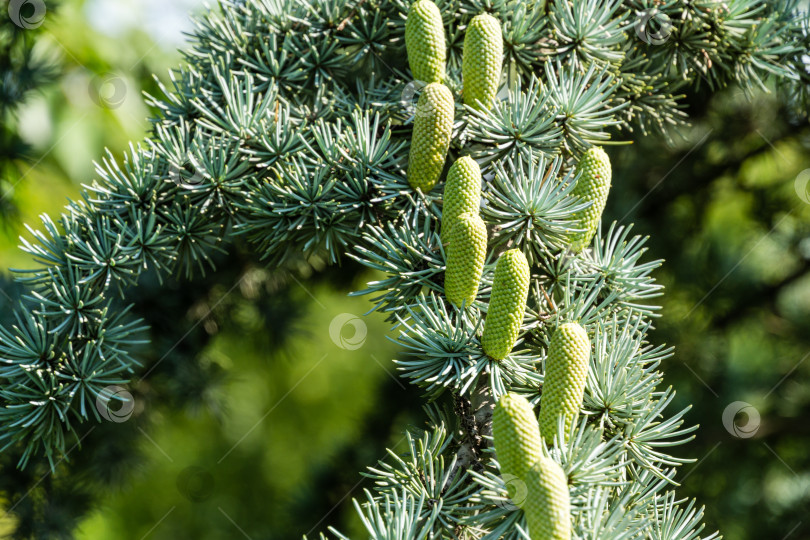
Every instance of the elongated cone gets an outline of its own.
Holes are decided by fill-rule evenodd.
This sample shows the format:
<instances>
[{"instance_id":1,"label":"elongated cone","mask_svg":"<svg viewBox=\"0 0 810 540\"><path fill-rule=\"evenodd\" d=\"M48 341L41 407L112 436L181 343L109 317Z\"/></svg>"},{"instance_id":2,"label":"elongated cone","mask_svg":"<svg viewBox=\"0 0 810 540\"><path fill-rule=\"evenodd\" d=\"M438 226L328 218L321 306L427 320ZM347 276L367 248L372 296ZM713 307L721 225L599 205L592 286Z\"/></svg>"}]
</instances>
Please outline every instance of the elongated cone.
<instances>
[{"instance_id":1,"label":"elongated cone","mask_svg":"<svg viewBox=\"0 0 810 540\"><path fill-rule=\"evenodd\" d=\"M489 14L482 14L473 18L467 27L464 42L462 63L463 91L464 103L476 109L489 110L493 105L499 86L503 61L503 40L500 22Z\"/></svg>"},{"instance_id":2,"label":"elongated cone","mask_svg":"<svg viewBox=\"0 0 810 540\"><path fill-rule=\"evenodd\" d=\"M414 79L425 83L442 82L445 74L446 46L444 29L439 8L431 0L418 0L412 4L407 16L405 38L408 60Z\"/></svg>"},{"instance_id":3,"label":"elongated cone","mask_svg":"<svg viewBox=\"0 0 810 540\"><path fill-rule=\"evenodd\" d=\"M441 227L441 237L444 244L450 241L450 231L457 217L463 213L478 213L480 207L482 179L479 164L469 156L459 158L450 168L445 185Z\"/></svg>"},{"instance_id":4,"label":"elongated cone","mask_svg":"<svg viewBox=\"0 0 810 540\"><path fill-rule=\"evenodd\" d=\"M524 315L529 285L530 275L528 263L524 254L519 249L512 249L501 254L497 262L491 296L482 337L482 346L487 355L496 360L502 360L510 353L517 339Z\"/></svg>"},{"instance_id":5,"label":"elongated cone","mask_svg":"<svg viewBox=\"0 0 810 540\"><path fill-rule=\"evenodd\" d=\"M463 305L470 306L473 302L477 294L486 257L487 241L487 233L485 224L477 214L467 213L459 215L452 230L450 243L447 254L447 262L445 276L445 295L450 302L459 307Z\"/></svg>"},{"instance_id":6,"label":"elongated cone","mask_svg":"<svg viewBox=\"0 0 810 540\"><path fill-rule=\"evenodd\" d=\"M534 464L542 455L542 445L537 418L530 403L520 394L509 393L501 397L494 408L492 423L494 446L500 469L501 475L510 491L509 496L516 505L520 506L525 502L526 490L519 489L526 486L524 478ZM516 494L521 494L520 500L516 499Z\"/></svg>"},{"instance_id":7,"label":"elongated cone","mask_svg":"<svg viewBox=\"0 0 810 540\"><path fill-rule=\"evenodd\" d=\"M408 181L412 188L419 189L426 193L432 189L440 177L443 168L451 137L454 117L454 105L452 93L447 87L439 83L431 83L425 87L418 100L409 157L408 172Z\"/></svg>"},{"instance_id":8,"label":"elongated cone","mask_svg":"<svg viewBox=\"0 0 810 540\"><path fill-rule=\"evenodd\" d=\"M582 404L589 366L590 342L585 329L577 323L567 323L560 326L553 334L549 346L542 393L539 421L544 440L550 445L557 431L558 417L563 416L566 436L570 427L577 417Z\"/></svg>"},{"instance_id":9,"label":"elongated cone","mask_svg":"<svg viewBox=\"0 0 810 540\"><path fill-rule=\"evenodd\" d=\"M592 202L591 206L573 215L578 223L577 228L584 231L571 235L570 242L572 251L579 252L589 245L595 234L604 209L611 185L612 170L608 156L601 147L593 147L583 154L578 164L577 169L580 175L576 185L572 191L573 196L585 202Z\"/></svg>"},{"instance_id":10,"label":"elongated cone","mask_svg":"<svg viewBox=\"0 0 810 540\"><path fill-rule=\"evenodd\" d=\"M570 499L567 479L563 470L555 461L546 457L541 457L526 475L527 499L523 506L531 540L570 540L571 534Z\"/></svg>"}]
</instances>

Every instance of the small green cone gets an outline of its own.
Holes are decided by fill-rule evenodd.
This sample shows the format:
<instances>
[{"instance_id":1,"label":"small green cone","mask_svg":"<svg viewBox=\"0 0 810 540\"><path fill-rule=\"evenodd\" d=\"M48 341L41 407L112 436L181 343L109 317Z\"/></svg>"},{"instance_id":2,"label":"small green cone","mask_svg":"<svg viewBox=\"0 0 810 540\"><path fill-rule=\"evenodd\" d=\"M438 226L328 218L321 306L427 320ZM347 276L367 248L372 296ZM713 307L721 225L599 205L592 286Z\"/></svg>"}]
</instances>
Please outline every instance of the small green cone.
<instances>
[{"instance_id":1,"label":"small green cone","mask_svg":"<svg viewBox=\"0 0 810 540\"><path fill-rule=\"evenodd\" d=\"M574 215L577 222L577 227L584 231L573 234L570 239L571 250L577 253L581 251L590 244L595 234L604 209L611 185L612 170L608 156L601 147L591 147L581 158L577 166L580 176L571 194L584 202L593 202L590 206Z\"/></svg>"},{"instance_id":2,"label":"small green cone","mask_svg":"<svg viewBox=\"0 0 810 540\"><path fill-rule=\"evenodd\" d=\"M509 494L515 504L519 506L523 504L525 500L515 500L516 493L521 491L513 480L518 480L525 483L524 478L534 464L542 455L542 441L540 437L539 428L536 416L531 405L524 397L517 394L509 393L500 398L493 411L492 427L495 452L500 466L501 475L510 490ZM525 489L523 494L525 498Z\"/></svg>"},{"instance_id":3,"label":"small green cone","mask_svg":"<svg viewBox=\"0 0 810 540\"><path fill-rule=\"evenodd\" d=\"M450 302L458 307L465 305L469 307L473 302L477 294L486 257L487 241L487 232L485 224L477 214L466 213L458 216L452 231L447 254L447 260L445 276L445 295Z\"/></svg>"},{"instance_id":4,"label":"small green cone","mask_svg":"<svg viewBox=\"0 0 810 540\"><path fill-rule=\"evenodd\" d=\"M411 5L406 22L405 40L408 59L412 74L415 80L427 83L443 82L445 73L446 48L444 28L439 8L431 0L418 0Z\"/></svg>"},{"instance_id":5,"label":"small green cone","mask_svg":"<svg viewBox=\"0 0 810 540\"><path fill-rule=\"evenodd\" d=\"M450 168L445 185L441 227L441 237L443 244L450 241L450 231L457 217L463 213L478 213L480 207L482 179L479 164L469 156L459 158Z\"/></svg>"},{"instance_id":6,"label":"small green cone","mask_svg":"<svg viewBox=\"0 0 810 540\"><path fill-rule=\"evenodd\" d=\"M501 254L497 262L491 296L482 337L482 346L487 355L496 360L502 360L510 353L517 339L525 312L530 276L529 266L524 254L519 249L512 249Z\"/></svg>"},{"instance_id":7,"label":"small green cone","mask_svg":"<svg viewBox=\"0 0 810 540\"><path fill-rule=\"evenodd\" d=\"M498 20L487 14L482 14L473 18L467 27L463 47L462 70L464 103L471 107L482 110L490 110L494 102L500 82L503 59L503 40L501 26Z\"/></svg>"},{"instance_id":8,"label":"small green cone","mask_svg":"<svg viewBox=\"0 0 810 540\"><path fill-rule=\"evenodd\" d=\"M541 456L526 475L527 498L522 508L525 515L531 540L570 540L571 534L570 499L567 479L563 470L556 462L549 458Z\"/></svg>"},{"instance_id":9,"label":"small green cone","mask_svg":"<svg viewBox=\"0 0 810 540\"><path fill-rule=\"evenodd\" d=\"M568 323L560 326L553 334L549 346L544 380L542 391L539 421L544 440L550 445L557 431L558 418L563 415L566 437L570 427L577 417L582 404L589 366L590 342L585 329L577 323Z\"/></svg>"},{"instance_id":10,"label":"small green cone","mask_svg":"<svg viewBox=\"0 0 810 540\"><path fill-rule=\"evenodd\" d=\"M451 137L454 117L454 103L451 91L445 86L439 83L431 83L425 87L418 100L413 130L407 175L409 183L413 189L421 189L423 193L427 193L434 187L440 176L443 168Z\"/></svg>"}]
</instances>

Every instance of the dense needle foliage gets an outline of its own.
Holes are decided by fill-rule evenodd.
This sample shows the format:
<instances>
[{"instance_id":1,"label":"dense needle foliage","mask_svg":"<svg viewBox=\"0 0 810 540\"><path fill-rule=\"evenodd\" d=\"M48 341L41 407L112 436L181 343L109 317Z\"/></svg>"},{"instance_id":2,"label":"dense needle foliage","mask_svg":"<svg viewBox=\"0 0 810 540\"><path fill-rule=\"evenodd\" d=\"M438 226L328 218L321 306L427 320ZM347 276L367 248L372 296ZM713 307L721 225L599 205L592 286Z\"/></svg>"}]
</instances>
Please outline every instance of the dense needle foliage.
<instances>
[{"instance_id":1,"label":"dense needle foliage","mask_svg":"<svg viewBox=\"0 0 810 540\"><path fill-rule=\"evenodd\" d=\"M807 19L795 1L667 2L585 0L581 2L439 1L448 43L446 85L455 93L456 111L448 164L463 153L480 162L485 180L483 218L490 232L490 251L477 301L459 310L444 299L445 252L440 239L441 183L427 195L411 190L405 175L418 92L403 57L407 0L228 1L199 21L184 67L172 72L172 87L151 101L159 110L150 139L133 147L122 164L109 157L98 166L98 179L56 220L47 217L25 248L41 265L18 276L28 290L13 325L0 329L0 441L22 451L22 466L35 454L44 454L55 466L81 435L81 425L100 420L95 403L105 386L126 383L139 366L130 349L143 338L141 323L112 307L112 299L149 269L189 277L212 269L212 256L236 236L245 237L275 267L316 259L337 263L346 255L387 274L364 291L401 331L399 340L409 356L400 362L401 374L432 398L450 392L457 406L452 411L428 406L429 430L411 435L409 456L393 456L371 472L378 482L360 511L373 538L474 537L519 538L526 534L522 512L511 504L488 443L492 399L510 390L541 403L544 366L550 336L559 325L576 319L590 334L593 350L580 422L546 444L568 478L576 538L698 538L702 512L672 492L676 468L686 460L669 454L668 448L687 441L693 428L683 426L683 411L668 410L675 391L661 388L658 366L671 352L646 340L661 289L649 275L660 262L642 260L645 240L631 235L628 228L603 224L589 249L575 255L566 248L582 206L572 195L578 157L594 145L667 130L685 118L678 97L685 86L763 88L774 78L799 109L806 109L808 76L802 57L808 46ZM515 350L500 362L483 354L480 340L497 254L509 248L521 249L532 266L528 308ZM494 108L485 112L460 105L462 44L466 23L485 11L503 24L504 79Z\"/></svg>"}]
</instances>

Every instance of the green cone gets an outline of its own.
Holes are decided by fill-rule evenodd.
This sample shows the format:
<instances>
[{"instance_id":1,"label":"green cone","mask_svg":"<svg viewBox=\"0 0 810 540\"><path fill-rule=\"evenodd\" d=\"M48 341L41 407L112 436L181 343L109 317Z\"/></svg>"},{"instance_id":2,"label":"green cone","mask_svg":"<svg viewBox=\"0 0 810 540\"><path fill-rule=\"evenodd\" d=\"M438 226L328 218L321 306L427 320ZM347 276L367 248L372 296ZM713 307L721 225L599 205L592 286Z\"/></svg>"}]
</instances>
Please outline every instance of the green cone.
<instances>
[{"instance_id":1,"label":"green cone","mask_svg":"<svg viewBox=\"0 0 810 540\"><path fill-rule=\"evenodd\" d=\"M577 417L582 404L589 366L590 342L585 329L577 323L562 324L554 333L549 344L542 394L539 421L544 440L550 444L557 431L558 417L563 416L566 433Z\"/></svg>"},{"instance_id":2,"label":"green cone","mask_svg":"<svg viewBox=\"0 0 810 540\"><path fill-rule=\"evenodd\" d=\"M516 342L525 311L529 284L530 275L528 263L523 253L516 248L502 253L497 263L490 301L484 327L482 339L482 346L487 355L496 360L502 360L510 353Z\"/></svg>"},{"instance_id":3,"label":"green cone","mask_svg":"<svg viewBox=\"0 0 810 540\"><path fill-rule=\"evenodd\" d=\"M465 104L477 109L488 110L492 107L499 87L503 58L503 40L501 26L498 20L487 14L482 14L473 18L467 27L463 47L462 71L463 81L463 95Z\"/></svg>"},{"instance_id":4,"label":"green cone","mask_svg":"<svg viewBox=\"0 0 810 540\"><path fill-rule=\"evenodd\" d=\"M426 193L432 189L438 180L443 168L451 137L454 117L454 105L452 93L447 87L439 83L431 83L425 87L418 100L413 130L408 168L408 181L412 188L419 189Z\"/></svg>"},{"instance_id":5,"label":"green cone","mask_svg":"<svg viewBox=\"0 0 810 540\"><path fill-rule=\"evenodd\" d=\"M477 214L467 213L459 215L452 230L450 242L447 252L447 262L445 276L445 295L450 302L459 307L463 304L470 306L473 302L477 294L486 257L487 241L487 232L485 224Z\"/></svg>"},{"instance_id":6,"label":"green cone","mask_svg":"<svg viewBox=\"0 0 810 540\"><path fill-rule=\"evenodd\" d=\"M537 419L532 407L525 398L517 394L509 393L500 398L493 411L492 428L495 452L500 465L501 477L505 480L510 491L509 495L517 505L523 504L524 500L515 500L515 494L512 490L520 491L514 480L518 479L525 484L523 479L532 466L542 455L542 446Z\"/></svg>"},{"instance_id":7,"label":"green cone","mask_svg":"<svg viewBox=\"0 0 810 540\"><path fill-rule=\"evenodd\" d=\"M450 168L445 185L441 227L441 237L444 244L450 241L450 231L457 217L463 213L478 213L480 206L482 179L479 164L469 156L459 158Z\"/></svg>"},{"instance_id":8,"label":"green cone","mask_svg":"<svg viewBox=\"0 0 810 540\"><path fill-rule=\"evenodd\" d=\"M417 0L410 8L406 22L405 40L408 59L414 80L430 83L443 81L445 72L446 48L445 37L441 14L437 6L431 0Z\"/></svg>"},{"instance_id":9,"label":"green cone","mask_svg":"<svg viewBox=\"0 0 810 540\"><path fill-rule=\"evenodd\" d=\"M611 184L612 171L608 156L601 147L591 147L581 158L577 167L580 176L575 187L572 191L573 196L585 202L593 202L589 207L575 214L574 217L577 221L577 228L584 231L572 235L570 239L570 246L573 251L578 253L590 244L595 234L605 206Z\"/></svg>"},{"instance_id":10,"label":"green cone","mask_svg":"<svg viewBox=\"0 0 810 540\"><path fill-rule=\"evenodd\" d=\"M526 475L527 500L522 507L525 515L529 530L529 535L532 540L570 540L571 534L570 499L567 479L563 470L556 462L549 458L541 456Z\"/></svg>"}]
</instances>

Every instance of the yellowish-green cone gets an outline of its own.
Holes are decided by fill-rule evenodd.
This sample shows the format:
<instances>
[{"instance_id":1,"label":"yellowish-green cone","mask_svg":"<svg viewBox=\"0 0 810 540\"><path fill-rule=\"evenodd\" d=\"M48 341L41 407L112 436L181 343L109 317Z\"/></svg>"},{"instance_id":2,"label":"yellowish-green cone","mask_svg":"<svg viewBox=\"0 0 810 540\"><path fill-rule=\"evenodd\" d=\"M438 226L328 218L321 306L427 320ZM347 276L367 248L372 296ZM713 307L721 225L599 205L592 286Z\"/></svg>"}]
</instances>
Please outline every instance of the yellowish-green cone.
<instances>
[{"instance_id":1,"label":"yellowish-green cone","mask_svg":"<svg viewBox=\"0 0 810 540\"><path fill-rule=\"evenodd\" d=\"M431 0L418 0L412 4L407 16L405 36L406 49L409 63L414 79L425 83L442 82L445 74L446 49L445 36L440 10Z\"/></svg>"},{"instance_id":2,"label":"yellowish-green cone","mask_svg":"<svg viewBox=\"0 0 810 540\"><path fill-rule=\"evenodd\" d=\"M463 213L478 213L480 206L482 177L478 163L469 156L465 156L458 159L449 169L445 185L441 227L441 238L444 244L450 241L450 231L456 219Z\"/></svg>"},{"instance_id":3,"label":"yellowish-green cone","mask_svg":"<svg viewBox=\"0 0 810 540\"><path fill-rule=\"evenodd\" d=\"M464 103L476 109L489 110L494 103L501 77L501 72L503 60L503 40L501 26L498 20L487 14L481 14L472 19L466 30L463 48L462 70Z\"/></svg>"},{"instance_id":4,"label":"yellowish-green cone","mask_svg":"<svg viewBox=\"0 0 810 540\"><path fill-rule=\"evenodd\" d=\"M577 323L567 323L560 326L553 334L550 342L546 361L544 381L542 389L541 406L539 421L544 440L550 444L557 432L558 417L563 416L566 436L570 427L577 417L582 404L589 366L590 342L585 329Z\"/></svg>"},{"instance_id":5,"label":"yellowish-green cone","mask_svg":"<svg viewBox=\"0 0 810 540\"><path fill-rule=\"evenodd\" d=\"M441 83L431 83L424 88L417 104L412 137L408 168L408 181L412 188L421 189L424 194L432 189L440 177L443 168L451 137L454 117L454 103L451 91Z\"/></svg>"},{"instance_id":6,"label":"yellowish-green cone","mask_svg":"<svg viewBox=\"0 0 810 540\"><path fill-rule=\"evenodd\" d=\"M517 394L509 393L500 398L493 411L492 428L495 452L500 466L501 475L510 491L509 496L516 505L521 506L525 500L525 490L519 489L521 481L525 486L524 478L534 464L542 455L542 441L540 437L539 428L536 416L530 403L523 397ZM523 490L521 500L516 500L515 494Z\"/></svg>"},{"instance_id":7,"label":"yellowish-green cone","mask_svg":"<svg viewBox=\"0 0 810 540\"><path fill-rule=\"evenodd\" d=\"M531 540L570 540L571 534L570 501L567 479L563 470L556 462L549 458L541 456L526 475L527 500L522 507L525 515Z\"/></svg>"},{"instance_id":8,"label":"yellowish-green cone","mask_svg":"<svg viewBox=\"0 0 810 540\"><path fill-rule=\"evenodd\" d=\"M512 249L501 254L497 262L491 296L484 327L482 339L482 346L487 355L496 360L502 360L510 353L517 339L525 312L530 276L529 266L524 254L519 249Z\"/></svg>"},{"instance_id":9,"label":"yellowish-green cone","mask_svg":"<svg viewBox=\"0 0 810 540\"><path fill-rule=\"evenodd\" d=\"M447 252L447 260L444 285L446 298L459 308L464 304L469 307L473 302L477 294L486 257L487 241L487 233L485 224L477 214L467 213L458 216L452 230L449 246Z\"/></svg>"},{"instance_id":10,"label":"yellowish-green cone","mask_svg":"<svg viewBox=\"0 0 810 540\"><path fill-rule=\"evenodd\" d=\"M601 147L591 147L581 158L577 166L580 176L572 192L573 196L585 202L593 202L590 206L574 215L577 222L577 228L584 231L572 235L570 239L570 246L573 251L578 253L590 244L595 234L605 206L611 184L612 170L608 156Z\"/></svg>"}]
</instances>

